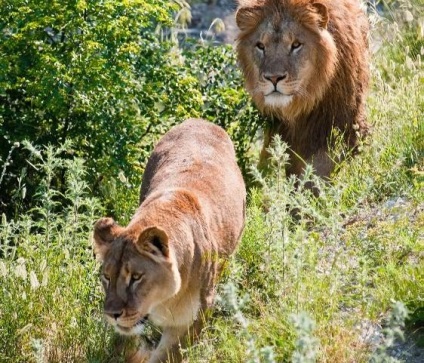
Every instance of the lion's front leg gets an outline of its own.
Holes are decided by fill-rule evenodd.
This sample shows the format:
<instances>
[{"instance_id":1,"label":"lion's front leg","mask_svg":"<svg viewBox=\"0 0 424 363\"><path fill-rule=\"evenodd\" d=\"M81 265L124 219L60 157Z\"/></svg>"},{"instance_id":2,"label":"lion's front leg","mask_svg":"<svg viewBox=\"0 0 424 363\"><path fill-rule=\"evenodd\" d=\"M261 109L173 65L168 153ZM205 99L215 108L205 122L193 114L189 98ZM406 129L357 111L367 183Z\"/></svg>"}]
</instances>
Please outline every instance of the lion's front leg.
<instances>
[{"instance_id":1,"label":"lion's front leg","mask_svg":"<svg viewBox=\"0 0 424 363\"><path fill-rule=\"evenodd\" d=\"M269 159L271 155L270 154L268 150L272 141L273 137L276 133L276 132L273 127L267 127L263 132L263 145L260 154L259 159L258 166L257 166L260 171L268 171L269 165L270 167Z\"/></svg>"},{"instance_id":2,"label":"lion's front leg","mask_svg":"<svg viewBox=\"0 0 424 363\"><path fill-rule=\"evenodd\" d=\"M335 164L329 155L327 148L320 148L307 162L312 164L315 174L322 178L329 178L331 173L334 168Z\"/></svg>"}]
</instances>

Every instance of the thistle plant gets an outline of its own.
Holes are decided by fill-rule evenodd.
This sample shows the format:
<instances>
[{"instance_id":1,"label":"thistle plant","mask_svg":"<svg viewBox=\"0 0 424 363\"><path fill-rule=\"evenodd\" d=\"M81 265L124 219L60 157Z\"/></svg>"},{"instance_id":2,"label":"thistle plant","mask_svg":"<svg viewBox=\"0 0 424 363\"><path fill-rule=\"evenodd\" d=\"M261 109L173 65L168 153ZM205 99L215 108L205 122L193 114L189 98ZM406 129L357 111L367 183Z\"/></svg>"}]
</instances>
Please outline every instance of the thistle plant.
<instances>
[{"instance_id":1,"label":"thistle plant","mask_svg":"<svg viewBox=\"0 0 424 363\"><path fill-rule=\"evenodd\" d=\"M391 310L388 315L386 325L382 331L382 341L376 348L370 359L369 363L396 363L401 361L389 355L390 350L394 345L397 339L404 340L403 328L405 327L405 321L408 316L408 311L405 305L401 302L397 301L393 301Z\"/></svg>"},{"instance_id":2,"label":"thistle plant","mask_svg":"<svg viewBox=\"0 0 424 363\"><path fill-rule=\"evenodd\" d=\"M292 363L313 363L317 361L317 357L319 345L319 342L317 338L313 336L313 332L315 329L315 322L309 317L307 313L303 312L297 314L291 314L290 319L296 332L297 338L295 344L295 349L292 356Z\"/></svg>"},{"instance_id":3,"label":"thistle plant","mask_svg":"<svg viewBox=\"0 0 424 363\"><path fill-rule=\"evenodd\" d=\"M254 335L249 330L249 321L243 313L243 308L248 302L248 295L239 298L237 288L234 283L228 282L221 287L221 293L217 298L217 303L221 305L221 307L229 311L234 321L240 328L239 333L239 337L245 341L246 351L246 363L275 363L273 348L269 346L259 348Z\"/></svg>"}]
</instances>

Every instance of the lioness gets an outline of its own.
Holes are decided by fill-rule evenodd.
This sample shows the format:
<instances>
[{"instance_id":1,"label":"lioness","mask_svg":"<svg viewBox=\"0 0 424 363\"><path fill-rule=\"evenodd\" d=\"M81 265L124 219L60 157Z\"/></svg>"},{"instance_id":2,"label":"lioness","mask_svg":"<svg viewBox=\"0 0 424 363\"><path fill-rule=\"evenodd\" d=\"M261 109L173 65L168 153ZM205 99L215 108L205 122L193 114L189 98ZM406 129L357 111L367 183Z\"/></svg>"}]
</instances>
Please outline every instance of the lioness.
<instances>
[{"instance_id":1,"label":"lioness","mask_svg":"<svg viewBox=\"0 0 424 363\"><path fill-rule=\"evenodd\" d=\"M359 0L239 0L239 5L236 15L236 21L240 30L236 46L239 62L244 74L246 87L260 111L267 116L269 122L264 133L264 143L260 159L260 166L266 166L268 155L267 150L274 134L279 134L288 144L291 150L291 164L287 171L291 174L302 174L306 162L312 163L318 175L325 177L329 176L334 167L334 161L329 157L328 152L334 141L332 129L337 129L349 149L355 149L358 143L358 138L368 134L365 111L365 100L368 87L369 72L368 65L368 19L359 6Z\"/></svg>"},{"instance_id":2,"label":"lioness","mask_svg":"<svg viewBox=\"0 0 424 363\"><path fill-rule=\"evenodd\" d=\"M148 162L143 176L139 207L127 227L120 227L112 218L103 218L96 222L94 229L94 252L103 263L101 278L106 293L104 312L107 320L120 334L133 335L141 333L146 320L163 329L159 344L155 349L138 352L139 361L152 363L169 361L176 362L181 360L179 345L183 345L190 329L198 332L203 313L212 305L216 282L222 261L234 251L240 239L244 225L246 191L241 173L237 165L233 144L224 130L219 127L201 119L190 119L168 131L156 146Z\"/></svg>"}]
</instances>

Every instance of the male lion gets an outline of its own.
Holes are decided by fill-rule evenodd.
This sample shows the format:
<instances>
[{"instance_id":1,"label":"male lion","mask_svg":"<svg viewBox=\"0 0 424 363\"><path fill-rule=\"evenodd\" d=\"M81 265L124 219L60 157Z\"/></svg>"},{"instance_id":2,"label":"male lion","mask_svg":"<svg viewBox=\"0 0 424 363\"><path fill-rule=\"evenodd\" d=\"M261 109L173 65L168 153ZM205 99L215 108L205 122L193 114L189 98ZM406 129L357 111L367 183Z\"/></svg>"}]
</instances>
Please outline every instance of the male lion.
<instances>
[{"instance_id":1,"label":"male lion","mask_svg":"<svg viewBox=\"0 0 424 363\"><path fill-rule=\"evenodd\" d=\"M163 329L160 342L154 350L138 352L137 357L142 362L180 361L179 344L183 345L189 333L198 333L203 315L213 302L215 285L223 260L234 251L240 239L244 225L246 191L241 173L237 165L233 144L224 129L200 119L190 119L171 129L159 142L152 153L143 176L140 199L141 204L127 227L121 227L110 218L103 218L96 222L94 229L94 252L103 263L101 277L106 294L104 312L107 320L120 334L135 335L143 331L143 325L147 320Z\"/></svg>"},{"instance_id":2,"label":"male lion","mask_svg":"<svg viewBox=\"0 0 424 363\"><path fill-rule=\"evenodd\" d=\"M323 177L328 177L335 166L328 153L334 141L332 130L336 129L343 137L344 142L349 149L355 149L358 143L358 138L365 136L368 131L365 112L365 99L368 86L369 73L368 64L368 21L357 0L239 0L239 5L236 15L236 21L240 31L236 46L239 62L244 74L246 87L260 111L270 119L264 133L264 142L259 165L266 166L267 150L273 136L277 134L290 146L291 164L288 168L288 174L302 174L306 162L312 164L317 174Z\"/></svg>"}]
</instances>

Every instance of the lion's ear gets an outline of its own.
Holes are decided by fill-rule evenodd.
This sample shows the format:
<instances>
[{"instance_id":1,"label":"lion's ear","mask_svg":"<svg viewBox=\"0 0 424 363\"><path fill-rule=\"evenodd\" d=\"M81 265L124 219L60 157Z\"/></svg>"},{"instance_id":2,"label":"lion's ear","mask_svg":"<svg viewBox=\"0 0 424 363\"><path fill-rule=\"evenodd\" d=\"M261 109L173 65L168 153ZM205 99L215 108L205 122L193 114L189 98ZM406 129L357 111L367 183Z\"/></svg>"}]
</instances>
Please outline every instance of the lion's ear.
<instances>
[{"instance_id":1,"label":"lion's ear","mask_svg":"<svg viewBox=\"0 0 424 363\"><path fill-rule=\"evenodd\" d=\"M326 29L328 24L329 18L329 16L327 6L319 2L313 2L312 5L315 9L318 15L320 16L319 23L320 28Z\"/></svg>"},{"instance_id":2,"label":"lion's ear","mask_svg":"<svg viewBox=\"0 0 424 363\"><path fill-rule=\"evenodd\" d=\"M137 249L142 253L146 253L155 260L165 257L167 260L169 256L169 251L168 236L165 231L157 227L148 227L140 234L137 245Z\"/></svg>"},{"instance_id":3,"label":"lion's ear","mask_svg":"<svg viewBox=\"0 0 424 363\"><path fill-rule=\"evenodd\" d=\"M106 255L110 248L110 246L113 241L118 235L122 228L111 218L101 218L96 222L94 226L93 245L93 250L94 254L99 261L103 261Z\"/></svg>"},{"instance_id":4,"label":"lion's ear","mask_svg":"<svg viewBox=\"0 0 424 363\"><path fill-rule=\"evenodd\" d=\"M257 26L261 16L262 12L261 8L255 7L240 7L237 11L235 17L238 28L242 31L255 28Z\"/></svg>"}]
</instances>

